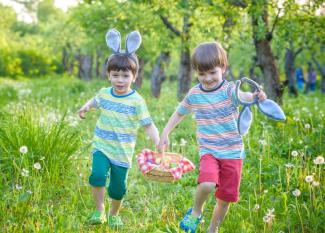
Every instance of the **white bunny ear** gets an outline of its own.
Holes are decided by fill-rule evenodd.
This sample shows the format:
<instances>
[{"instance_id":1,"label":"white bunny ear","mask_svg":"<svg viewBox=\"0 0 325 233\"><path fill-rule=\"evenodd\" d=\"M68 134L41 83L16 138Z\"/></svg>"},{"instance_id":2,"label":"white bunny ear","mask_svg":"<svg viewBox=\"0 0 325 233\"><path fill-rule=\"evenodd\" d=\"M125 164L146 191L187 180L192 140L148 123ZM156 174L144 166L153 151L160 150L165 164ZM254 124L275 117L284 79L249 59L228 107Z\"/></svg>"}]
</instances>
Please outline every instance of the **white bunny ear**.
<instances>
[{"instance_id":1,"label":"white bunny ear","mask_svg":"<svg viewBox=\"0 0 325 233\"><path fill-rule=\"evenodd\" d=\"M140 33L138 31L134 31L130 33L129 33L126 40L126 53L131 54L135 52L140 46L142 40L141 37Z\"/></svg>"},{"instance_id":2,"label":"white bunny ear","mask_svg":"<svg viewBox=\"0 0 325 233\"><path fill-rule=\"evenodd\" d=\"M119 32L115 29L110 29L106 34L105 38L106 40L107 46L112 49L114 53L120 53L121 41L121 37Z\"/></svg>"}]
</instances>

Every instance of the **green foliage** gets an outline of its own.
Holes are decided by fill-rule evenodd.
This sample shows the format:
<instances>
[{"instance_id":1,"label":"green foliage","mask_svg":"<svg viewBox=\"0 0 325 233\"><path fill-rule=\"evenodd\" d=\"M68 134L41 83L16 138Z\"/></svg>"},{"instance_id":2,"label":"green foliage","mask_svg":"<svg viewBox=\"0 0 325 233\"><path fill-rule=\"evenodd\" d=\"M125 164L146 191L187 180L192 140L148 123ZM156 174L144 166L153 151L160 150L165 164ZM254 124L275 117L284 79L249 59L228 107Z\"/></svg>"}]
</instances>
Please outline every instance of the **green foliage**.
<instances>
[{"instance_id":1,"label":"green foliage","mask_svg":"<svg viewBox=\"0 0 325 233\"><path fill-rule=\"evenodd\" d=\"M0 211L8 213L0 219L1 229L6 232L38 231L51 232L109 232L108 225L96 226L85 225L86 217L95 208L88 181L88 177L91 164L91 149L90 144L98 113L89 112L85 121L76 120L76 110L102 87L108 85L106 81L89 82L85 83L74 79L53 77L48 79L37 79L30 81L16 81L0 80L0 101L4 101L0 105L0 155L1 182ZM325 131L324 98L319 92L306 96L302 95L294 100L285 95L283 108L288 120L284 124L270 120L253 108L254 120L249 134L244 137L246 152L246 157L243 169L240 201L232 205L219 232L303 232L324 232L324 226L321 218L324 208L324 165L315 164L314 159L318 156L324 156L325 147L324 140ZM192 205L197 181L198 169L185 175L179 182L172 184L158 183L147 181L139 171L134 157L128 180L128 192L120 212L126 226L117 232L180 232L178 225L185 211ZM154 121L161 132L178 103L176 96L176 85L172 84L164 85L160 99L151 99L149 84L145 82L144 87L138 91L145 98ZM194 120L191 116L187 116L184 120L170 135L171 150L185 155L198 165L199 160ZM216 200L211 196L204 208L204 220L197 232L206 232ZM153 143L149 141L141 128L137 140L136 153L145 148L155 149ZM275 217L270 223L262 222L268 211L273 208ZM310 174L318 184L308 183L305 179ZM29 151L24 155L18 151L25 144ZM293 194L294 189L299 189L302 194L296 198ZM24 168L30 172L28 177L22 175ZM185 147L180 145L181 139L188 141ZM34 168L34 163L40 163L41 170Z\"/></svg>"}]
</instances>

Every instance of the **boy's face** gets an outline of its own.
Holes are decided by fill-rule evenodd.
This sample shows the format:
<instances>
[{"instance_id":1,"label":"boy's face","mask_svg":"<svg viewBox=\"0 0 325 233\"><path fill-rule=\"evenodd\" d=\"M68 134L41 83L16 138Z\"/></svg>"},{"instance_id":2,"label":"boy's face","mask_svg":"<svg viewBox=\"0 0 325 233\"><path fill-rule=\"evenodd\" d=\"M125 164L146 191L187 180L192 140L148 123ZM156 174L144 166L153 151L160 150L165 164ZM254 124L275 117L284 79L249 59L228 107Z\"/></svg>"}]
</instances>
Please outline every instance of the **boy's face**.
<instances>
[{"instance_id":1,"label":"boy's face","mask_svg":"<svg viewBox=\"0 0 325 233\"><path fill-rule=\"evenodd\" d=\"M198 71L198 78L199 82L203 85L203 87L207 89L211 89L213 88L222 82L222 76L225 70L219 67L216 67L212 69L207 71Z\"/></svg>"},{"instance_id":2,"label":"boy's face","mask_svg":"<svg viewBox=\"0 0 325 233\"><path fill-rule=\"evenodd\" d=\"M129 70L125 71L121 70L117 71L118 70L111 70L109 73L109 80L110 80L116 94L121 95L126 94L130 91L132 82L136 81L135 80L135 77L131 71Z\"/></svg>"}]
</instances>

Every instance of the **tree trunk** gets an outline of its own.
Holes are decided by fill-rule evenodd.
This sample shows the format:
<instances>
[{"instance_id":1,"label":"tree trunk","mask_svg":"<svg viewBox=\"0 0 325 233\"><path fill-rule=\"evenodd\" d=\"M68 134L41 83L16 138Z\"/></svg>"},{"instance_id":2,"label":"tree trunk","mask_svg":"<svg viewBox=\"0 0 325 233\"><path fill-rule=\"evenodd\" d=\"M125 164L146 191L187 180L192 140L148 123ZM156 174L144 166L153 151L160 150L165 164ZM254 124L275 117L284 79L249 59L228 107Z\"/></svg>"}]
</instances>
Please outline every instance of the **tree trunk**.
<instances>
[{"instance_id":1,"label":"tree trunk","mask_svg":"<svg viewBox=\"0 0 325 233\"><path fill-rule=\"evenodd\" d=\"M96 77L100 77L101 75L101 66L100 62L102 55L102 53L99 46L96 48L96 52L95 67L95 71Z\"/></svg>"},{"instance_id":2,"label":"tree trunk","mask_svg":"<svg viewBox=\"0 0 325 233\"><path fill-rule=\"evenodd\" d=\"M251 11L252 22L253 30L253 36L257 59L257 63L261 70L263 74L266 88L266 92L269 98L274 100L279 103L282 103L283 90L282 86L280 82L279 73L273 53L271 47L272 33L268 32L268 13L267 9L268 3L267 1L263 1L253 0L252 3L254 10L255 11ZM265 32L261 31L261 27L264 27ZM260 20L263 20L264 25L261 25Z\"/></svg>"},{"instance_id":3,"label":"tree trunk","mask_svg":"<svg viewBox=\"0 0 325 233\"><path fill-rule=\"evenodd\" d=\"M78 65L78 77L83 80L91 80L92 76L92 66L93 64L92 59L93 61L92 56L79 54L77 57L78 57L79 64Z\"/></svg>"},{"instance_id":4,"label":"tree trunk","mask_svg":"<svg viewBox=\"0 0 325 233\"><path fill-rule=\"evenodd\" d=\"M170 59L170 55L169 52L161 52L153 68L151 78L151 92L154 97L159 98L162 84L162 82L166 80L165 67L167 65L168 65Z\"/></svg>"},{"instance_id":5,"label":"tree trunk","mask_svg":"<svg viewBox=\"0 0 325 233\"><path fill-rule=\"evenodd\" d=\"M106 58L104 62L101 66L100 74L100 78L104 80L107 78L107 62L108 58Z\"/></svg>"},{"instance_id":6,"label":"tree trunk","mask_svg":"<svg viewBox=\"0 0 325 233\"><path fill-rule=\"evenodd\" d=\"M183 19L183 29L181 37L182 41L181 48L181 52L180 67L178 77L179 82L177 95L179 100L183 99L185 95L186 95L190 88L192 76L191 62L189 44L189 29L190 31L189 16L185 15Z\"/></svg>"},{"instance_id":7,"label":"tree trunk","mask_svg":"<svg viewBox=\"0 0 325 233\"><path fill-rule=\"evenodd\" d=\"M319 62L318 62L314 56L312 56L312 59L316 66L318 70L321 75L321 92L324 93L325 93L325 65L321 66Z\"/></svg>"},{"instance_id":8,"label":"tree trunk","mask_svg":"<svg viewBox=\"0 0 325 233\"><path fill-rule=\"evenodd\" d=\"M136 89L140 89L142 85L143 81L144 73L144 67L145 63L144 59L139 58L139 69L137 78L134 84L135 88Z\"/></svg>"},{"instance_id":9,"label":"tree trunk","mask_svg":"<svg viewBox=\"0 0 325 233\"><path fill-rule=\"evenodd\" d=\"M298 94L295 84L295 68L294 66L295 54L293 50L289 48L286 48L285 59L285 72L286 78L288 82L288 88L289 94L293 95L297 98Z\"/></svg>"}]
</instances>

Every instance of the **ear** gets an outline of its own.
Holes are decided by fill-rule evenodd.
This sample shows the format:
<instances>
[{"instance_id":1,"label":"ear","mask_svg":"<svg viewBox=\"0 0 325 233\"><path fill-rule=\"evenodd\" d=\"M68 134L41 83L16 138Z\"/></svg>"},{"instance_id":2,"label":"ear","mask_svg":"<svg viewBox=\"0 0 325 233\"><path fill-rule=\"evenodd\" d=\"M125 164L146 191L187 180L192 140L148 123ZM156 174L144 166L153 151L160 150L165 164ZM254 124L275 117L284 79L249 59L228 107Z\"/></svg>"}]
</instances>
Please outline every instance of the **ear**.
<instances>
[{"instance_id":1,"label":"ear","mask_svg":"<svg viewBox=\"0 0 325 233\"><path fill-rule=\"evenodd\" d=\"M238 128L240 135L244 135L247 134L252 122L253 115L252 114L250 107L245 106L240 113L237 124L238 124Z\"/></svg>"},{"instance_id":2,"label":"ear","mask_svg":"<svg viewBox=\"0 0 325 233\"><path fill-rule=\"evenodd\" d=\"M126 40L126 53L131 54L133 54L140 46L142 40L141 37L140 33L138 31L134 31L130 33L129 33Z\"/></svg>"},{"instance_id":3,"label":"ear","mask_svg":"<svg viewBox=\"0 0 325 233\"><path fill-rule=\"evenodd\" d=\"M121 37L119 32L115 29L110 29L106 34L105 38L106 40L107 46L112 49L114 53L118 53L120 52L121 42Z\"/></svg>"}]
</instances>

